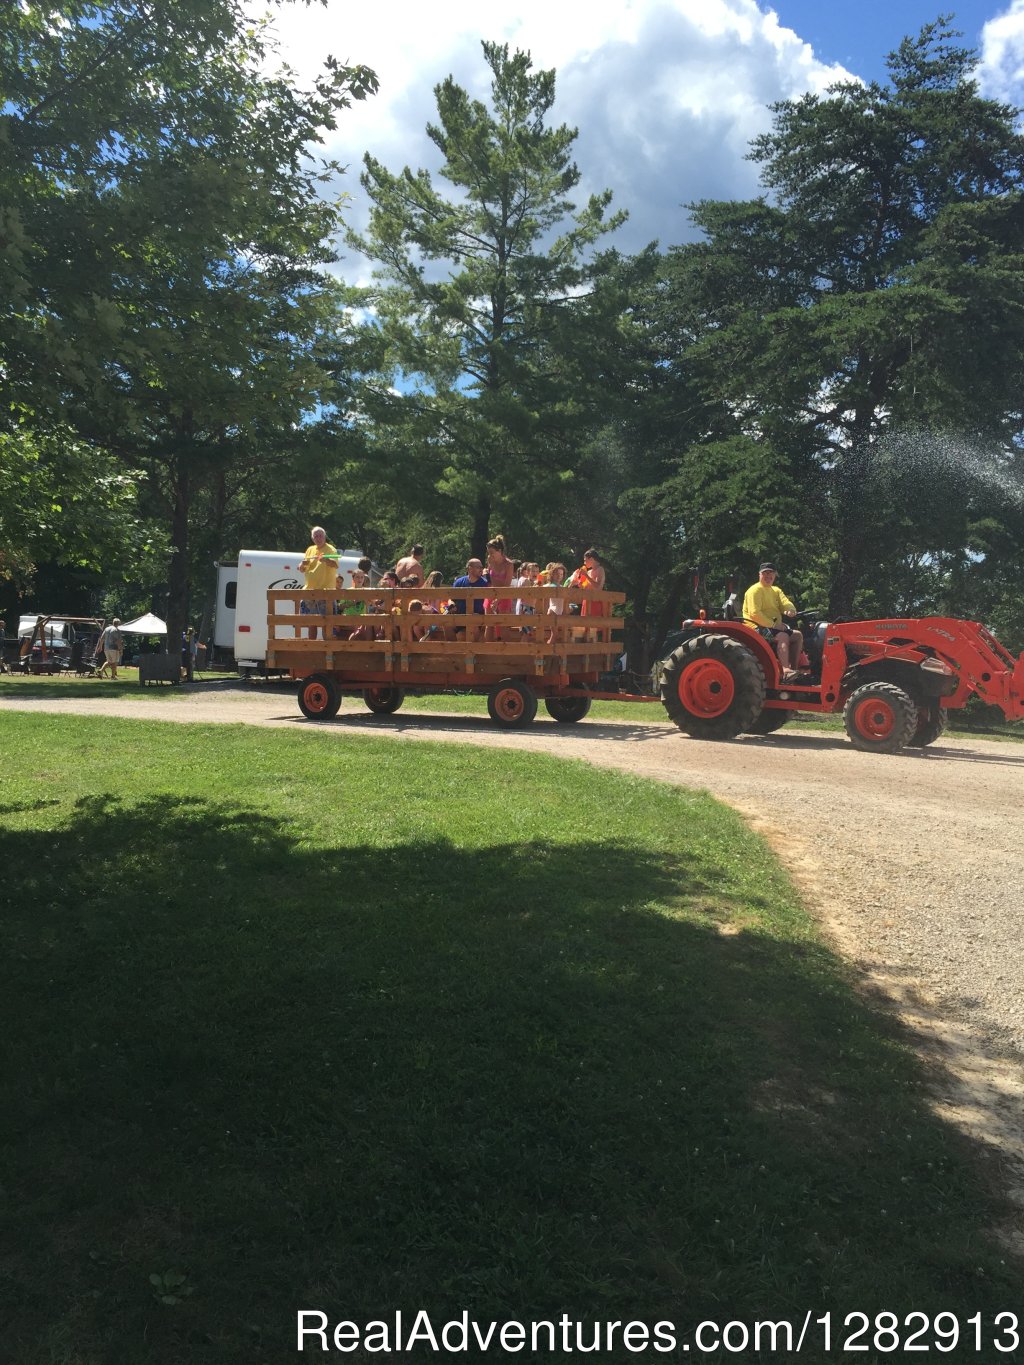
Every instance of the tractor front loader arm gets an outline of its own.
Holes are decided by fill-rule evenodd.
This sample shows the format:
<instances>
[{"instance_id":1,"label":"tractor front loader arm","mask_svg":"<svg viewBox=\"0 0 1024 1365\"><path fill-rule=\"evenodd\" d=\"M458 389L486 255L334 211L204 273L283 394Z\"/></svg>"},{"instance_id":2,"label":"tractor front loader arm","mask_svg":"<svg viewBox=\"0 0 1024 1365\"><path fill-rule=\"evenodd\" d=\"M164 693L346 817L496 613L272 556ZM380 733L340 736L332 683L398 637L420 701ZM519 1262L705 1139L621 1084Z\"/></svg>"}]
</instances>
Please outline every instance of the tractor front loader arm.
<instances>
[{"instance_id":1,"label":"tractor front loader arm","mask_svg":"<svg viewBox=\"0 0 1024 1365\"><path fill-rule=\"evenodd\" d=\"M997 701L1008 720L1017 720L1024 719L1024 651L1014 663L1013 671L1005 677L1005 699Z\"/></svg>"},{"instance_id":2,"label":"tractor front loader arm","mask_svg":"<svg viewBox=\"0 0 1024 1365\"><path fill-rule=\"evenodd\" d=\"M886 668L900 667L929 668L933 661L949 673L942 704L949 708L962 708L973 694L1001 709L1007 720L1024 720L1024 654L1016 658L979 622L942 617L911 618L842 623L829 627L829 644L841 645L844 652L822 674L823 689L839 692L848 682L838 680L839 671L852 664L862 677L872 670L883 675Z\"/></svg>"},{"instance_id":3,"label":"tractor front loader arm","mask_svg":"<svg viewBox=\"0 0 1024 1365\"><path fill-rule=\"evenodd\" d=\"M1017 659L980 623L946 618L923 618L919 624L923 629L919 642L928 645L949 662L958 674L958 686L946 705L962 706L972 694L1000 708L1008 721L1024 719L1024 653Z\"/></svg>"}]
</instances>

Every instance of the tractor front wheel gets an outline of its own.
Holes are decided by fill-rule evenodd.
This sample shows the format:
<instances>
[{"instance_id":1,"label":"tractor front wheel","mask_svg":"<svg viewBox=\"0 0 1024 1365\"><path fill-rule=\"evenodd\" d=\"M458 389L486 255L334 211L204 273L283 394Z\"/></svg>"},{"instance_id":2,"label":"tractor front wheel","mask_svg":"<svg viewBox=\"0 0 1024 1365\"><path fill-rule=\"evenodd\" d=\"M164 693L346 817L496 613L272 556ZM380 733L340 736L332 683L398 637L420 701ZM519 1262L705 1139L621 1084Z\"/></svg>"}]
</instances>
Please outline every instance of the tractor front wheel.
<instances>
[{"instance_id":1,"label":"tractor front wheel","mask_svg":"<svg viewBox=\"0 0 1024 1365\"><path fill-rule=\"evenodd\" d=\"M535 718L538 707L537 695L523 683L512 679L503 679L493 685L488 694L487 704L490 717L496 724L509 729L520 728L530 724Z\"/></svg>"},{"instance_id":2,"label":"tractor front wheel","mask_svg":"<svg viewBox=\"0 0 1024 1365\"><path fill-rule=\"evenodd\" d=\"M753 653L742 643L725 635L705 634L684 642L668 658L662 672L661 697L669 716L681 730L697 738L716 740L730 739L751 729L761 713L766 689L765 677Z\"/></svg>"},{"instance_id":3,"label":"tractor front wheel","mask_svg":"<svg viewBox=\"0 0 1024 1365\"><path fill-rule=\"evenodd\" d=\"M912 739L918 724L918 709L914 701L902 688L890 683L876 682L862 685L851 694L844 708L844 725L854 748L866 752L895 753L904 748Z\"/></svg>"},{"instance_id":4,"label":"tractor front wheel","mask_svg":"<svg viewBox=\"0 0 1024 1365\"><path fill-rule=\"evenodd\" d=\"M948 713L945 707L934 704L927 707L919 707L917 711L917 721L915 730L908 742L909 747L922 747L932 744L944 734L947 726Z\"/></svg>"},{"instance_id":5,"label":"tractor front wheel","mask_svg":"<svg viewBox=\"0 0 1024 1365\"><path fill-rule=\"evenodd\" d=\"M336 682L329 674L315 673L301 680L298 689L298 700L300 709L306 718L312 720L328 720L336 717L341 705L341 693Z\"/></svg>"}]
</instances>

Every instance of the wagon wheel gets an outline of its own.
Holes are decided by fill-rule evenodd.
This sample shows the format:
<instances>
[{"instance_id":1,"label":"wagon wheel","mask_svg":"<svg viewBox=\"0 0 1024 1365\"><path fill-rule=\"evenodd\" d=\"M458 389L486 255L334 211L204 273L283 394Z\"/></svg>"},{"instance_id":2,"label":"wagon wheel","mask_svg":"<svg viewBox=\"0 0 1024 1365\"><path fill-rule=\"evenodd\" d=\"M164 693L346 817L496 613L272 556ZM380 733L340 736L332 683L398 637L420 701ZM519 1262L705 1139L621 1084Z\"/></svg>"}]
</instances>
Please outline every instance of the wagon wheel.
<instances>
[{"instance_id":1,"label":"wagon wheel","mask_svg":"<svg viewBox=\"0 0 1024 1365\"><path fill-rule=\"evenodd\" d=\"M551 717L559 724L572 724L581 721L589 714L592 703L591 698L581 691L581 695L551 697L545 698L545 707Z\"/></svg>"},{"instance_id":2,"label":"wagon wheel","mask_svg":"<svg viewBox=\"0 0 1024 1365\"><path fill-rule=\"evenodd\" d=\"M668 714L679 728L697 738L717 740L730 739L751 729L761 713L766 687L764 674L755 656L744 644L725 635L705 634L684 642L669 657L662 672L661 697Z\"/></svg>"},{"instance_id":3,"label":"wagon wheel","mask_svg":"<svg viewBox=\"0 0 1024 1365\"><path fill-rule=\"evenodd\" d=\"M328 720L336 717L341 705L341 693L335 680L329 675L321 673L314 673L300 681L298 689L298 700L300 709L307 719L316 720Z\"/></svg>"},{"instance_id":4,"label":"wagon wheel","mask_svg":"<svg viewBox=\"0 0 1024 1365\"><path fill-rule=\"evenodd\" d=\"M400 688L387 686L364 688L363 697L364 701L369 710L375 714L385 715L392 714L400 708L405 698L405 690Z\"/></svg>"},{"instance_id":5,"label":"wagon wheel","mask_svg":"<svg viewBox=\"0 0 1024 1365\"><path fill-rule=\"evenodd\" d=\"M487 695L488 714L495 723L505 728L520 728L529 724L533 721L537 713L538 701L536 694L522 682L507 678L494 684Z\"/></svg>"},{"instance_id":6,"label":"wagon wheel","mask_svg":"<svg viewBox=\"0 0 1024 1365\"><path fill-rule=\"evenodd\" d=\"M865 752L895 753L902 749L914 735L918 722L918 709L911 697L901 688L892 683L876 682L863 685L851 694L844 708L844 725L854 747Z\"/></svg>"}]
</instances>

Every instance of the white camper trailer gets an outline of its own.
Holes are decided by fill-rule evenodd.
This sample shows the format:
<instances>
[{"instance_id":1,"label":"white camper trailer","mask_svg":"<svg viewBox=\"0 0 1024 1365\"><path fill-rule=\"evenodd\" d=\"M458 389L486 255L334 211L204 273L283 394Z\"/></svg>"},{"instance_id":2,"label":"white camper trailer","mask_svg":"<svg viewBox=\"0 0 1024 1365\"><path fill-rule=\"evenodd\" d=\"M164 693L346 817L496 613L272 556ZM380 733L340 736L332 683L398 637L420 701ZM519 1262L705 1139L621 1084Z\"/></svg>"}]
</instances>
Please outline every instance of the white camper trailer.
<instances>
[{"instance_id":1,"label":"white camper trailer","mask_svg":"<svg viewBox=\"0 0 1024 1365\"><path fill-rule=\"evenodd\" d=\"M291 590L302 586L303 575L299 568L303 555L302 550L291 552L248 550L242 549L236 563L218 563L217 600L215 617L214 646L217 651L233 653L236 665L241 673L266 672L265 664L268 638L267 615L267 592L272 589ZM346 572L356 567L362 553L356 549L339 553L339 570Z\"/></svg>"}]
</instances>

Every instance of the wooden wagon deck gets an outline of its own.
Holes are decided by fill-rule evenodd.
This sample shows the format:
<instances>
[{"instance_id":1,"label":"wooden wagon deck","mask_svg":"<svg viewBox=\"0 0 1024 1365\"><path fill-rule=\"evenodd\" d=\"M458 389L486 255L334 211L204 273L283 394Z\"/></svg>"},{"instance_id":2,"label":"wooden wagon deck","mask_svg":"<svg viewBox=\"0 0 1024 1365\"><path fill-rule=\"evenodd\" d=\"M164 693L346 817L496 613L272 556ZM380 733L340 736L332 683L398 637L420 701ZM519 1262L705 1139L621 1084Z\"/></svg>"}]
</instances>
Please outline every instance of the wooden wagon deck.
<instances>
[{"instance_id":1,"label":"wooden wagon deck","mask_svg":"<svg viewBox=\"0 0 1024 1365\"><path fill-rule=\"evenodd\" d=\"M579 698L581 688L593 687L621 653L622 619L611 612L626 599L623 593L561 588L490 588L482 585L478 588L443 588L438 594L421 589L269 590L267 668L287 670L295 679L317 679L325 685L331 715L337 712L332 693L362 692L368 699L386 689L426 692L454 689L493 693L497 684L514 682L527 691L526 708L536 710L536 698ZM481 610L475 606L495 597L501 591L501 601L533 608L533 615ZM446 613L410 612L409 604L418 600L425 604L446 603ZM551 599L563 601L563 615L550 612ZM432 629L427 637L416 640L417 627ZM589 614L571 615L573 602ZM465 603L465 612L458 613L455 603Z\"/></svg>"}]
</instances>

